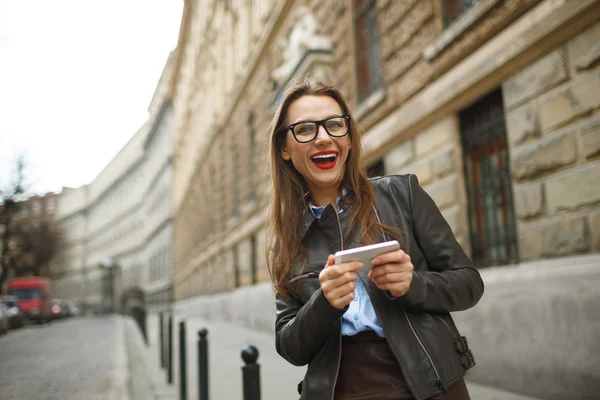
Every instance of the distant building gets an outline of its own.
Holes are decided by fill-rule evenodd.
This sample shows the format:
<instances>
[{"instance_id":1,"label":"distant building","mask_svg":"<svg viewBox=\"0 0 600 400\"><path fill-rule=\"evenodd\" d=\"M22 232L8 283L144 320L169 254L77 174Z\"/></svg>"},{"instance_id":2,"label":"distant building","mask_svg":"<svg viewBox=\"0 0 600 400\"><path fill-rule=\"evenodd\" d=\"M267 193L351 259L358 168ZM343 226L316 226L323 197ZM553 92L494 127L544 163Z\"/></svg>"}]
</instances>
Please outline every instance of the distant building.
<instances>
[{"instance_id":1,"label":"distant building","mask_svg":"<svg viewBox=\"0 0 600 400\"><path fill-rule=\"evenodd\" d=\"M3 283L4 286L8 280L16 276L17 271L20 275L38 275L47 276L52 273L55 266L52 261L40 263L33 258L31 252L26 249L20 249L24 243L25 237L33 230L38 231L45 228L52 229L57 211L57 195L53 193L48 193L44 195L33 196L16 203L15 213L10 215L10 225L8 241L8 248L21 253L16 256L21 260L18 271L10 269L6 279ZM5 233L7 230L4 220L0 218L0 238L4 238ZM0 205L0 215L4 216L4 205ZM3 244L3 240L0 240L0 253L2 252ZM38 239L32 237L31 240Z\"/></svg>"},{"instance_id":2,"label":"distant building","mask_svg":"<svg viewBox=\"0 0 600 400\"><path fill-rule=\"evenodd\" d=\"M172 296L171 276L172 252L171 197L173 110L168 91L171 67L168 61L149 107L149 119L91 183L82 187L63 191L59 198L56 221L64 232L66 244L53 275L58 297L72 300L92 310L118 311L123 291L129 289L141 289L149 307L163 307L171 302Z\"/></svg>"},{"instance_id":3,"label":"distant building","mask_svg":"<svg viewBox=\"0 0 600 400\"><path fill-rule=\"evenodd\" d=\"M347 98L355 117L365 129L363 144L372 174L415 173L426 191L433 197L459 240L478 267L500 266L579 254L600 253L600 31L598 1L488 0L461 2L445 0L377 1L373 0L331 1L254 0L225 2L186 0L174 69L175 142L174 147L174 293L177 300L268 280L264 257L265 195L269 190L263 151L267 127L286 83L292 75L309 72L338 86Z\"/></svg>"}]
</instances>

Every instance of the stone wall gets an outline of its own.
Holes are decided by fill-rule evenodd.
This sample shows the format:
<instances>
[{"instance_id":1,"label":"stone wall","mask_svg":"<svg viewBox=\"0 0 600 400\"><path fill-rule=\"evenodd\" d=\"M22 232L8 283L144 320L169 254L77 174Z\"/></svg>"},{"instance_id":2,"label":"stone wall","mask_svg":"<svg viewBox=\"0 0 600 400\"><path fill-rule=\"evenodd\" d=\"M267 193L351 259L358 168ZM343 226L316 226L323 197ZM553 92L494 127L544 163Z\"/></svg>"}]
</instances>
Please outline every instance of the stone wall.
<instances>
[{"instance_id":1,"label":"stone wall","mask_svg":"<svg viewBox=\"0 0 600 400\"><path fill-rule=\"evenodd\" d=\"M463 173L459 126L457 117L453 115L441 120L426 130L392 148L384 157L384 163L386 170L386 174L400 174L411 173L417 176L420 184L436 203L448 223L451 227L458 241L469 254L470 248L466 210L466 193Z\"/></svg>"},{"instance_id":2,"label":"stone wall","mask_svg":"<svg viewBox=\"0 0 600 400\"><path fill-rule=\"evenodd\" d=\"M504 98L514 194L515 212L517 217L521 259L528 260L599 251L600 219L600 71L598 64L600 57L600 23L597 23L561 46L554 49L507 80L502 85Z\"/></svg>"},{"instance_id":3,"label":"stone wall","mask_svg":"<svg viewBox=\"0 0 600 400\"><path fill-rule=\"evenodd\" d=\"M474 308L452 314L460 333L466 335L478 365L469 371L467 377L471 381L542 399L588 400L594 398L600 389L600 359L595 355L600 354L598 336L600 332L600 293L596 289L600 281L600 258L597 254L526 263L519 266L489 268L481 271L486 290L482 299ZM266 282L225 292L185 299L177 302L174 311L178 318L198 317L204 320L219 321L274 334L275 308L272 286Z\"/></svg>"},{"instance_id":4,"label":"stone wall","mask_svg":"<svg viewBox=\"0 0 600 400\"><path fill-rule=\"evenodd\" d=\"M253 0L231 2L231 8L220 2L186 2L174 86L176 136L174 161L175 253L175 295L177 299L232 289L237 281L241 285L253 283L251 254L257 254L257 281L268 280L264 257L264 207L269 185L263 149L279 87L270 74L286 60L280 45L294 27L296 7L306 7L317 22L317 32L331 41L331 83L340 88L365 132L365 155L369 163L383 157L387 173L415 173L426 191L433 197L464 248L470 252L467 218L467 205L457 112L504 81L506 112L522 251L524 260L598 250L598 219L593 186L589 183L585 210L580 209L582 198L553 195L565 183L560 174L573 170L578 182L590 182L594 176L593 165L597 162L595 98L584 89L598 80L594 45L595 30L580 35L544 56L545 64L534 71L529 67L509 79L505 78L521 68L520 60L537 51L536 28L525 28L527 17L534 22L548 18L559 26L551 32L573 31L572 25L561 26L555 14L575 13L589 1L578 4L532 0L487 0L465 13L462 22L441 30L438 0L377 1L383 87L359 103L356 84L353 1ZM563 99L556 91L569 84L585 104L583 109L558 113L544 111ZM578 235L551 233L542 222L564 224ZM519 42L525 48L511 52L512 34L526 39ZM554 33L542 33L553 38L544 41L560 41ZM471 81L482 69L490 73ZM554 146L565 149L555 158ZM461 23L469 29L460 32ZM555 71L554 64L565 64ZM535 250L544 246L553 250Z\"/></svg>"}]
</instances>

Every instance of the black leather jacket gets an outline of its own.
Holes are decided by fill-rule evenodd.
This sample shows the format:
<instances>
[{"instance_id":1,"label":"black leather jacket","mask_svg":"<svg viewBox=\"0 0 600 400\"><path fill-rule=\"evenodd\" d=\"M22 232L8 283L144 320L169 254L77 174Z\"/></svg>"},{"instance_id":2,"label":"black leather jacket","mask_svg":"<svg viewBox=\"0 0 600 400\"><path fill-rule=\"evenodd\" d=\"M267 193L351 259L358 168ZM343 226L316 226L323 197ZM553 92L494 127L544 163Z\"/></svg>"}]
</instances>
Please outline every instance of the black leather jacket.
<instances>
[{"instance_id":1,"label":"black leather jacket","mask_svg":"<svg viewBox=\"0 0 600 400\"><path fill-rule=\"evenodd\" d=\"M379 289L362 271L358 275L365 285L388 342L400 365L413 394L417 400L426 399L446 390L464 376L466 370L474 365L474 360L464 337L460 335L449 313L470 308L478 302L484 291L483 282L433 201L419 185L415 175L381 177L373 179L376 196L376 216L386 225L396 227L402 233L401 248L410 255L414 268L413 280L408 292L403 297L393 298L390 293ZM343 248L357 247L358 243L342 243L348 224L348 212L338 214L330 203L318 220L307 209L299 234L303 244L309 250L307 264L294 266L291 279L295 293L290 299L276 298L276 348L279 354L292 364L298 366L309 365L301 387L301 399L320 400L332 400L341 356L341 319L345 311L334 308L323 295L318 277L329 255Z\"/></svg>"}]
</instances>

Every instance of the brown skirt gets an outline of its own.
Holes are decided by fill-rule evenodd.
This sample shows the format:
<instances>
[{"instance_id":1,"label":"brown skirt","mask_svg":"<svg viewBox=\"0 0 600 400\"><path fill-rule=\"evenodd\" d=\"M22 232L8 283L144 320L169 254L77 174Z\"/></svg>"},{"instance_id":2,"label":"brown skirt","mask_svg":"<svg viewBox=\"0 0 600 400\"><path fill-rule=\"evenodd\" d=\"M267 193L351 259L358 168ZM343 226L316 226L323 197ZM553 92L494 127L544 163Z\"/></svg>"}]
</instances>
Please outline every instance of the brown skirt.
<instances>
[{"instance_id":1,"label":"brown skirt","mask_svg":"<svg viewBox=\"0 0 600 400\"><path fill-rule=\"evenodd\" d=\"M395 358L386 340L377 336L373 331L367 331L354 336L343 336L342 341L342 356L335 391L334 400L415 400L409 388L398 363ZM460 380L446 393L435 396L429 400L466 400L470 399L464 380Z\"/></svg>"}]
</instances>

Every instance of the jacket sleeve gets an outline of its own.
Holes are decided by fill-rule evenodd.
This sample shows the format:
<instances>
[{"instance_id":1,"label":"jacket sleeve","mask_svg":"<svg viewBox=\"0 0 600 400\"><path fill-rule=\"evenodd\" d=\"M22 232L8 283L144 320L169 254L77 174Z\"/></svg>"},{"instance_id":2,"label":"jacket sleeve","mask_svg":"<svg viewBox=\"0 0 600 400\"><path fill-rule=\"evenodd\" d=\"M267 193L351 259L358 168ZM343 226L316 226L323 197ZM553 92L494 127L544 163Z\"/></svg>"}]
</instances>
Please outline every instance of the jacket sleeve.
<instances>
[{"instance_id":1,"label":"jacket sleeve","mask_svg":"<svg viewBox=\"0 0 600 400\"><path fill-rule=\"evenodd\" d=\"M405 307L416 308L436 312L449 312L465 310L476 305L484 293L484 285L479 273L473 266L471 261L457 241L450 227L432 199L420 186L415 175L408 175L409 202L412 216L413 234L419 247L427 262L428 270L415 270L410 288L404 296L397 298Z\"/></svg>"},{"instance_id":2,"label":"jacket sleeve","mask_svg":"<svg viewBox=\"0 0 600 400\"><path fill-rule=\"evenodd\" d=\"M328 340L335 325L341 318L347 308L340 310L332 306L319 288L313 294L307 303L303 305L297 300L293 298L284 299L279 296L276 297L276 350L282 357L295 366L302 366L309 363L324 343Z\"/></svg>"}]
</instances>

